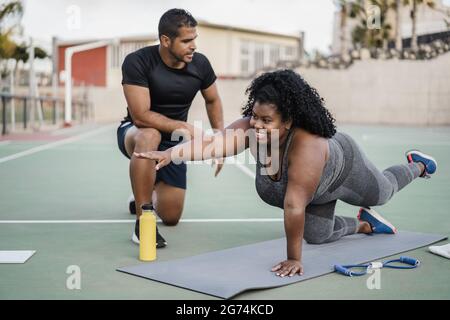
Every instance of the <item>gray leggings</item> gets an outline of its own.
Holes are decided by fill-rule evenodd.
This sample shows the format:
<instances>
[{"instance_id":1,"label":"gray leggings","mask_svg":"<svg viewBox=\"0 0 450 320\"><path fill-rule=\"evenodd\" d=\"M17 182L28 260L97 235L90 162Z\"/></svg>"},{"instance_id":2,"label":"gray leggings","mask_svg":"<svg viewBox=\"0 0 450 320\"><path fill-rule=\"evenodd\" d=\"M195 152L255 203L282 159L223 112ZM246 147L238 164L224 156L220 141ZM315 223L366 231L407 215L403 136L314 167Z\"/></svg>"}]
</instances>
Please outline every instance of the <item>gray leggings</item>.
<instances>
[{"instance_id":1,"label":"gray leggings","mask_svg":"<svg viewBox=\"0 0 450 320\"><path fill-rule=\"evenodd\" d=\"M343 150L344 158L343 171L339 178L321 195L306 207L304 238L308 243L317 244L336 241L344 236L356 233L359 223L357 219L335 215L335 206L338 199L352 205L363 207L375 206L384 204L391 199L394 194L399 191L421 174L420 166L416 163L403 164L392 166L381 172L369 161L362 151L351 137L342 133L337 133L333 138L338 142Z\"/></svg>"}]
</instances>

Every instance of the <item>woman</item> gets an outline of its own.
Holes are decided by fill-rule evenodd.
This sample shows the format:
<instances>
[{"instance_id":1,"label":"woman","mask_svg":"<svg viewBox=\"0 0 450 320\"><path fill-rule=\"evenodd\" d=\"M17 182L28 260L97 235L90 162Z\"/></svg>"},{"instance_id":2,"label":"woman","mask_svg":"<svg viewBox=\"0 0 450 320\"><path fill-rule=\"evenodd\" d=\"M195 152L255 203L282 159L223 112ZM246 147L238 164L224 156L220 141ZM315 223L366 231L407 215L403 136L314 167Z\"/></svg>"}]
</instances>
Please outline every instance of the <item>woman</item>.
<instances>
[{"instance_id":1,"label":"woman","mask_svg":"<svg viewBox=\"0 0 450 320\"><path fill-rule=\"evenodd\" d=\"M302 258L302 239L314 244L336 241L344 236L359 233L396 233L395 227L368 207L385 204L397 192L418 177L428 177L436 171L436 161L431 157L415 150L407 152L407 163L390 167L381 172L369 161L351 137L336 130L333 117L323 105L323 100L314 89L309 86L299 74L289 70L283 70L264 74L254 80L247 90L248 101L243 109L243 118L234 122L221 133L214 135L212 139L202 137L201 148L193 148L199 141L193 140L163 152L149 152L136 154L136 156L158 161L157 170L173 161L199 160L216 157L235 155L250 147L251 152L257 160L256 186L259 196L269 204L284 209L284 223L287 242L287 259L274 266L271 270L281 277L303 274ZM334 210L337 200L361 207L358 218L335 216ZM204 151L208 149L213 150L208 156ZM248 134L242 139L242 130ZM271 165L268 170L264 163Z\"/></svg>"}]
</instances>

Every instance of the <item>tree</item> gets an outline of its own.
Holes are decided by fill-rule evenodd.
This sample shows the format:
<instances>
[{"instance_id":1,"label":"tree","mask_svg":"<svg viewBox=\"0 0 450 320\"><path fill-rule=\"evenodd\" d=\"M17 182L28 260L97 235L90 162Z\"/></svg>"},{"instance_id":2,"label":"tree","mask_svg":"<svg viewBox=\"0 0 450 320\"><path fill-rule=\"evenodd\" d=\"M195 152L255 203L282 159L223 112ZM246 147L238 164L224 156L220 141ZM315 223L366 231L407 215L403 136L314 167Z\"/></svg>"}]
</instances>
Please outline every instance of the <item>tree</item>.
<instances>
[{"instance_id":1,"label":"tree","mask_svg":"<svg viewBox=\"0 0 450 320\"><path fill-rule=\"evenodd\" d=\"M346 34L347 30L347 18L349 15L348 9L349 7L349 1L345 0L335 0L335 4L338 8L340 15L339 33L340 43L340 55L343 56L347 51L348 50L347 45L347 39Z\"/></svg>"},{"instance_id":2,"label":"tree","mask_svg":"<svg viewBox=\"0 0 450 320\"><path fill-rule=\"evenodd\" d=\"M29 59L29 47L25 44L19 44L21 45L16 45L15 48L14 52L10 58L11 59L15 60L14 69L13 73L14 73L15 85L17 84L18 74L18 70L19 62L22 61L23 63L27 63ZM40 59L44 59L48 57L50 57L49 56L46 51L39 47L35 47L34 52L35 58Z\"/></svg>"},{"instance_id":3,"label":"tree","mask_svg":"<svg viewBox=\"0 0 450 320\"><path fill-rule=\"evenodd\" d=\"M367 48L380 47L387 48L388 40L390 40L391 26L386 19L388 11L391 9L392 5L390 0L372 0L368 1L364 0L355 0L350 3L349 17L356 19L360 22L352 31L352 41L354 45ZM379 28L369 28L368 25L369 21L374 18L370 16L366 6L369 4L376 7L379 9L379 16L375 17L379 22Z\"/></svg>"},{"instance_id":4,"label":"tree","mask_svg":"<svg viewBox=\"0 0 450 320\"><path fill-rule=\"evenodd\" d=\"M14 1L5 3L0 6L0 62L6 61L11 58L14 54L17 46L15 42L11 38L14 32L14 30L17 24L13 22L12 26L8 26L8 22L10 23L12 18L17 17L21 18L23 14L23 7L21 1ZM6 65L2 63L3 66L0 72L0 78L2 78L8 74L8 71Z\"/></svg>"},{"instance_id":5,"label":"tree","mask_svg":"<svg viewBox=\"0 0 450 320\"><path fill-rule=\"evenodd\" d=\"M403 48L402 44L401 19L401 14L400 10L401 6L402 5L401 0L395 0L394 6L395 14L395 46L396 50L401 51Z\"/></svg>"},{"instance_id":6,"label":"tree","mask_svg":"<svg viewBox=\"0 0 450 320\"><path fill-rule=\"evenodd\" d=\"M23 6L21 1L12 1L1 5L0 10L0 61L7 61L10 59L15 59L14 74L17 75L18 64L21 60L25 64L29 58L28 47L24 44L18 44L11 39L17 26L20 25L20 20L23 15ZM35 58L43 59L49 56L42 48L36 47L35 46ZM1 76L6 76L9 72L4 65L1 72ZM12 18L17 18L17 21L11 21ZM10 25L8 27L8 21Z\"/></svg>"},{"instance_id":7,"label":"tree","mask_svg":"<svg viewBox=\"0 0 450 320\"><path fill-rule=\"evenodd\" d=\"M16 45L12 39L11 41L11 37L17 24L15 23L11 26L7 25L9 18L17 17L20 19L23 14L23 7L21 1L14 1L8 3L2 4L0 8L0 59L9 59L14 53L15 47Z\"/></svg>"},{"instance_id":8,"label":"tree","mask_svg":"<svg viewBox=\"0 0 450 320\"><path fill-rule=\"evenodd\" d=\"M412 21L411 45L411 50L417 51L418 47L417 36L417 9L419 4L424 4L431 8L435 8L435 2L432 0L406 0L405 2L410 4L411 6L410 16Z\"/></svg>"}]
</instances>

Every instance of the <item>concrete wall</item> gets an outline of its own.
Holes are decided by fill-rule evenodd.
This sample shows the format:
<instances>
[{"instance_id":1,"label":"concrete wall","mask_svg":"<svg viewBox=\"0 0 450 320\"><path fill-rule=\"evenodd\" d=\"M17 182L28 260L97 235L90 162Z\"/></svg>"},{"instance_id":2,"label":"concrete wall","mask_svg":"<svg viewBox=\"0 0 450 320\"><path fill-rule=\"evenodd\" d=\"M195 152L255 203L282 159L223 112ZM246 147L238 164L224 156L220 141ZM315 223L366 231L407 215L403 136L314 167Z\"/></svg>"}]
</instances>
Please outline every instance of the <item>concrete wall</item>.
<instances>
[{"instance_id":1,"label":"concrete wall","mask_svg":"<svg viewBox=\"0 0 450 320\"><path fill-rule=\"evenodd\" d=\"M380 61L376 60L358 61L353 66L346 70L301 69L297 70L319 93L325 100L326 105L339 123L383 124L396 125L450 125L450 52L431 61ZM229 121L239 116L240 109L245 101L244 90L251 80L220 80L218 84L220 94L224 103L225 119ZM202 118L206 121L204 106L201 96L197 96L192 107L190 119Z\"/></svg>"},{"instance_id":2,"label":"concrete wall","mask_svg":"<svg viewBox=\"0 0 450 320\"><path fill-rule=\"evenodd\" d=\"M224 116L225 126L240 117L240 110L245 102L245 88L249 85L251 80L223 80L217 80L218 91L223 103ZM189 113L188 121L191 123L200 120L205 123L209 123L203 98L199 92L194 100Z\"/></svg>"},{"instance_id":3,"label":"concrete wall","mask_svg":"<svg viewBox=\"0 0 450 320\"><path fill-rule=\"evenodd\" d=\"M327 106L339 122L354 123L423 125L445 125L450 124L450 52L428 61L369 60L356 62L353 66L346 70L333 70L301 69L297 70L320 94L325 100Z\"/></svg>"},{"instance_id":4,"label":"concrete wall","mask_svg":"<svg viewBox=\"0 0 450 320\"><path fill-rule=\"evenodd\" d=\"M116 87L108 88L99 88L97 87L89 88L89 95L90 99L93 103L94 107L94 118L95 122L109 122L122 120L126 113L126 108L127 104L121 86Z\"/></svg>"},{"instance_id":5,"label":"concrete wall","mask_svg":"<svg viewBox=\"0 0 450 320\"><path fill-rule=\"evenodd\" d=\"M351 123L417 125L450 125L450 52L433 60L427 61L378 61L370 60L357 62L347 70L336 70L302 69L298 70L311 85L316 88L325 101L327 106L339 123ZM94 113L95 121L100 122L119 121L126 113L126 104L120 84L115 87L109 88L92 87L88 89L90 99L94 105ZM239 117L241 108L245 102L244 92L251 80L228 80L222 79L217 81L220 95L223 101L225 120L226 124ZM208 121L203 99L200 92L194 100L189 116L189 121L199 120ZM41 94L52 92L41 88ZM62 97L64 88L60 88L60 94ZM74 90L74 96L79 94L78 90Z\"/></svg>"}]
</instances>

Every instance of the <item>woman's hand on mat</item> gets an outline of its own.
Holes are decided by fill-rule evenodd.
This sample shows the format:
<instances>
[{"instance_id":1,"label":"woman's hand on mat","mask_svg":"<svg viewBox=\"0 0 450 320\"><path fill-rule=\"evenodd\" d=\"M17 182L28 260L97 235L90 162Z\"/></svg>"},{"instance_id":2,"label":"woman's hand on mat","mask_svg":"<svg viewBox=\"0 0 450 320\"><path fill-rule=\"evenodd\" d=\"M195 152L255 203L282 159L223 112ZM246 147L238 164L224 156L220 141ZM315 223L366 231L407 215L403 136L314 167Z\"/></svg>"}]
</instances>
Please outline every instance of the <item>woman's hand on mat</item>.
<instances>
[{"instance_id":1,"label":"woman's hand on mat","mask_svg":"<svg viewBox=\"0 0 450 320\"><path fill-rule=\"evenodd\" d=\"M171 162L171 153L169 148L168 150L164 151L156 151L142 152L140 153L134 152L134 155L139 158L146 159L155 160L157 161L156 170L158 170L167 165Z\"/></svg>"},{"instance_id":2,"label":"woman's hand on mat","mask_svg":"<svg viewBox=\"0 0 450 320\"><path fill-rule=\"evenodd\" d=\"M272 272L276 272L276 275L281 277L288 276L293 276L296 274L303 275L303 267L301 262L297 260L288 259L278 264L271 269Z\"/></svg>"}]
</instances>

